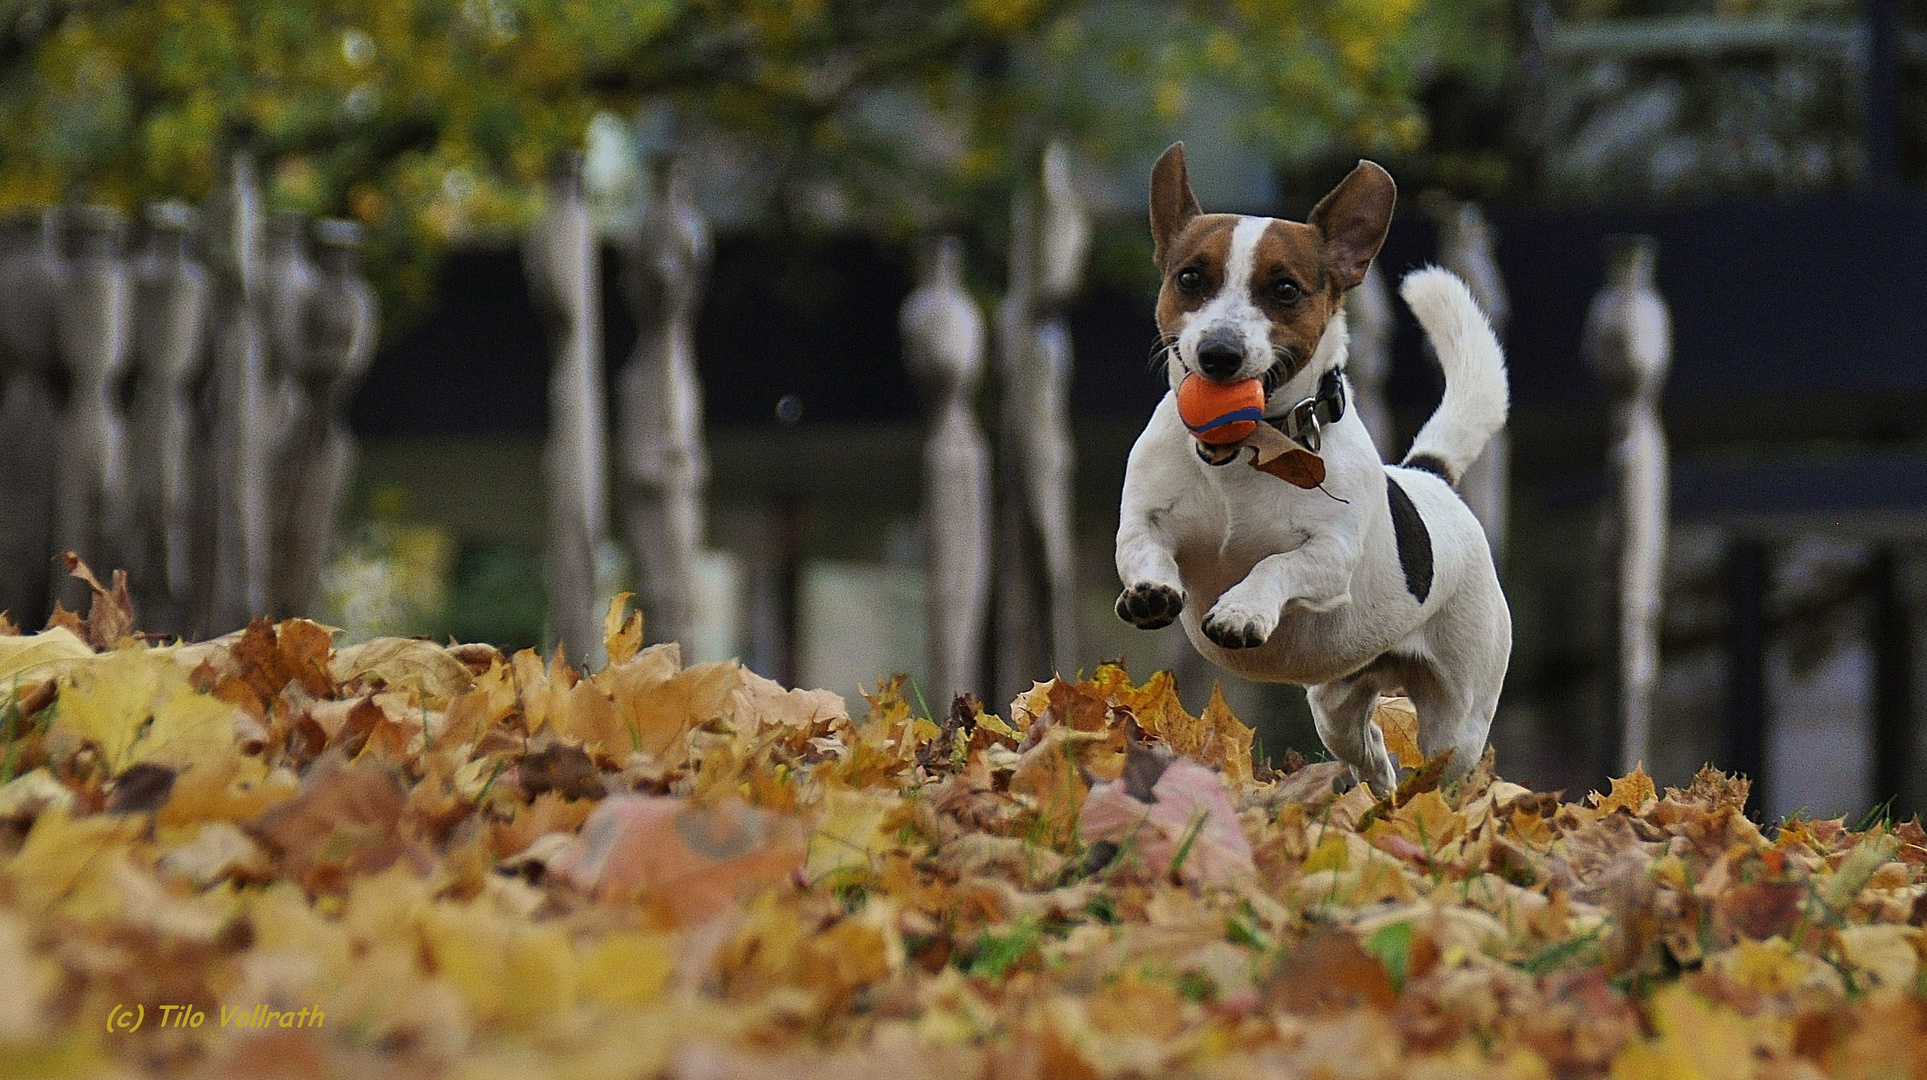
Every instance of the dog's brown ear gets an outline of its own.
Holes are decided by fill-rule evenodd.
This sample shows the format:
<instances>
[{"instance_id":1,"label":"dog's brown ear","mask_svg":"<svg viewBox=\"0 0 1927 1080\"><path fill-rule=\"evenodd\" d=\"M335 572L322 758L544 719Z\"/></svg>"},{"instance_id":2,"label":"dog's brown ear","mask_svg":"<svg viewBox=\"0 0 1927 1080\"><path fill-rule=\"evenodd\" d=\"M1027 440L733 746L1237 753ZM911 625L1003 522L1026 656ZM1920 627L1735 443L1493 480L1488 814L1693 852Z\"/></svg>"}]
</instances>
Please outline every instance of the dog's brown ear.
<instances>
[{"instance_id":1,"label":"dog's brown ear","mask_svg":"<svg viewBox=\"0 0 1927 1080\"><path fill-rule=\"evenodd\" d=\"M1324 237L1334 275L1344 290L1359 285L1384 241L1396 199L1396 186L1388 171L1370 160L1361 160L1348 176L1319 202L1307 219Z\"/></svg>"},{"instance_id":2,"label":"dog's brown ear","mask_svg":"<svg viewBox=\"0 0 1927 1080\"><path fill-rule=\"evenodd\" d=\"M1150 201L1150 218L1154 249L1154 261L1161 269L1172 243L1187 224L1202 212L1189 183L1183 144L1180 140L1162 154L1153 168Z\"/></svg>"}]
</instances>

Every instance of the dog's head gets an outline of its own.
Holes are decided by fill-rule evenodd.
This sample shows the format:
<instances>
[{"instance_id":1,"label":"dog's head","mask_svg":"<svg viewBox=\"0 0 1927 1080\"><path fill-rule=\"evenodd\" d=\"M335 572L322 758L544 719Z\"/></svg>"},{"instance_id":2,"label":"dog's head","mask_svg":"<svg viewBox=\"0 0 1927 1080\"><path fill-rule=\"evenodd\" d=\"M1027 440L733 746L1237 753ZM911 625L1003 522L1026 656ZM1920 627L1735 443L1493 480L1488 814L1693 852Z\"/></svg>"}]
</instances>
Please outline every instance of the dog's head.
<instances>
[{"instance_id":1,"label":"dog's head","mask_svg":"<svg viewBox=\"0 0 1927 1080\"><path fill-rule=\"evenodd\" d=\"M1202 213L1190 186L1182 142L1163 153L1152 174L1150 215L1156 262L1163 280L1155 315L1170 358L1167 363L1173 388L1188 371L1221 383L1261 378L1267 397L1306 368L1348 290L1360 283L1383 242L1392 214L1396 189L1390 174L1373 162L1363 161L1313 209L1305 223L1263 217Z\"/></svg>"}]
</instances>

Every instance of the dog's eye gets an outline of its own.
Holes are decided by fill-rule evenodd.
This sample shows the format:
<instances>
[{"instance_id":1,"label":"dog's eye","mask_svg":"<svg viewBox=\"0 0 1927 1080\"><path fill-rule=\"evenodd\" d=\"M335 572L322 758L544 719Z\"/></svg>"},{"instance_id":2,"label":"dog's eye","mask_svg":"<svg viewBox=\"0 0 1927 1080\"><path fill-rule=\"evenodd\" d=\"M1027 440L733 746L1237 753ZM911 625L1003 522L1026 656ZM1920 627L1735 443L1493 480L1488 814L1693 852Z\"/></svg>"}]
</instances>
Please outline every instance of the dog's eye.
<instances>
[{"instance_id":1,"label":"dog's eye","mask_svg":"<svg viewBox=\"0 0 1927 1080\"><path fill-rule=\"evenodd\" d=\"M1297 302L1303 294L1299 287L1291 281L1283 280L1273 284L1270 291L1271 297L1274 301L1285 304L1291 304Z\"/></svg>"},{"instance_id":2,"label":"dog's eye","mask_svg":"<svg viewBox=\"0 0 1927 1080\"><path fill-rule=\"evenodd\" d=\"M1194 268L1187 268L1178 272L1175 276L1174 281L1179 290L1184 293L1191 294L1197 293L1203 286L1203 276L1200 271Z\"/></svg>"}]
</instances>

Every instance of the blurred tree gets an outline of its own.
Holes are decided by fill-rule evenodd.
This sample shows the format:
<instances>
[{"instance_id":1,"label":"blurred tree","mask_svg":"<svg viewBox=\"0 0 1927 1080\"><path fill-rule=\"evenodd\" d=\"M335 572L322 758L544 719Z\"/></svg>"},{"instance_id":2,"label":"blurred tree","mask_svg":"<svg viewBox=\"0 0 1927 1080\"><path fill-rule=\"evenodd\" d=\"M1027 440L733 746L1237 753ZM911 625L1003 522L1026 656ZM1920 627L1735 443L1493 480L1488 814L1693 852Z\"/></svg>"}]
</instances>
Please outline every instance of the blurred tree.
<instances>
[{"instance_id":1,"label":"blurred tree","mask_svg":"<svg viewBox=\"0 0 1927 1080\"><path fill-rule=\"evenodd\" d=\"M1048 134L1067 135L1085 155L1115 159L1166 139L1195 92L1234 97L1252 144L1280 163L1330 153L1335 146L1382 154L1418 147L1426 135L1414 79L1437 60L1436 39L1467 45L1465 10L1504 12L1502 0L1340 0L942 0L897 4L824 0L0 0L0 208L80 197L132 207L143 199L205 195L221 144L244 141L258 154L271 206L359 218L372 234L371 267L390 313L415 311L428 292L437 255L449 244L519 229L536 214L545 165L559 148L581 146L593 119L667 113L678 127L723 133L762 167L753 214L889 234L972 217L999 204Z\"/></svg>"}]
</instances>

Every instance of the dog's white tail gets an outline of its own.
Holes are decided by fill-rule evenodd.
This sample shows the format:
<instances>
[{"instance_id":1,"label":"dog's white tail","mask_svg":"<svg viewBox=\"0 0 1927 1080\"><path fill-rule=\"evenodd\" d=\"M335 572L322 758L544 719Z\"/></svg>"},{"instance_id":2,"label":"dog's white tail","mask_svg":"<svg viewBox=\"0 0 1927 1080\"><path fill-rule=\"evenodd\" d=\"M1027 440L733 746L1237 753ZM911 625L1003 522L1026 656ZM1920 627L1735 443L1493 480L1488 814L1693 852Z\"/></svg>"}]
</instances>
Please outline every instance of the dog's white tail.
<instances>
[{"instance_id":1,"label":"dog's white tail","mask_svg":"<svg viewBox=\"0 0 1927 1080\"><path fill-rule=\"evenodd\" d=\"M1495 433L1504 426L1508 410L1509 392L1503 352L1490 325L1465 284L1448 270L1436 266L1422 268L1403 277L1399 293L1414 312L1439 357L1447 384L1439 407L1418 433L1402 464L1438 474L1455 486Z\"/></svg>"}]
</instances>

